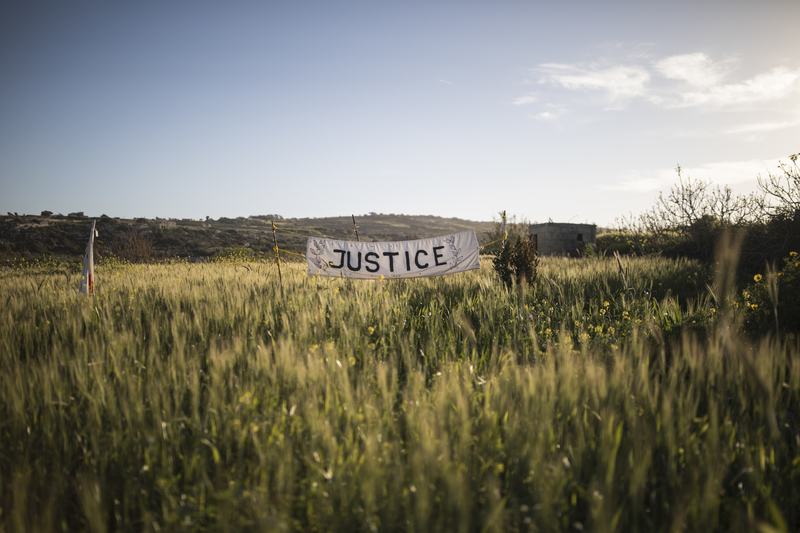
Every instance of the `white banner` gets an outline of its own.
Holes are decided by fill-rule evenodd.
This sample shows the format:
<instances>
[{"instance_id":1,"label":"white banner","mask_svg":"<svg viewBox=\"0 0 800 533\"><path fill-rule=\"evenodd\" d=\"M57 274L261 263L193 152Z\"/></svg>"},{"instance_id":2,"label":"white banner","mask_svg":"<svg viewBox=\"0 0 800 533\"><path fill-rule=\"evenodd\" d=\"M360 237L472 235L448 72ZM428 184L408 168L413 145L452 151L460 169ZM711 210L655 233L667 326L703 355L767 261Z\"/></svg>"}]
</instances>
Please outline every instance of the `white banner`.
<instances>
[{"instance_id":1,"label":"white banner","mask_svg":"<svg viewBox=\"0 0 800 533\"><path fill-rule=\"evenodd\" d=\"M378 279L382 277L391 279L436 276L461 272L480 268L478 241L474 231L470 230L461 233L431 238L409 241L385 242L361 242L308 237L306 256L309 275L317 275L358 279Z\"/></svg>"}]
</instances>

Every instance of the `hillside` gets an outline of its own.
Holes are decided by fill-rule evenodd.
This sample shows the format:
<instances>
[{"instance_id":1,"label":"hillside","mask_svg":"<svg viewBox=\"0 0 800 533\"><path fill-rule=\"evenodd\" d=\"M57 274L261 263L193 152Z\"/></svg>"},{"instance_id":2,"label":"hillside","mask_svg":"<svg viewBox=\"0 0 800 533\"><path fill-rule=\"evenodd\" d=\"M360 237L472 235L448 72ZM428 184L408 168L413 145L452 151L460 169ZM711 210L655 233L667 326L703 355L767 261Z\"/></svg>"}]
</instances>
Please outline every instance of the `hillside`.
<instances>
[{"instance_id":1,"label":"hillside","mask_svg":"<svg viewBox=\"0 0 800 533\"><path fill-rule=\"evenodd\" d=\"M104 215L96 219L98 232L97 249L100 254L110 252L126 238L137 236L151 242L157 257L206 257L226 248L243 247L258 252L272 251L273 243L271 220L276 221L279 248L299 252L305 249L306 235L355 240L352 217L348 216L320 218L285 218L275 215L200 220L178 219L129 219L113 218ZM68 215L14 215L0 216L0 261L38 258L49 255L65 259L78 259L83 255L92 219L79 213ZM370 213L356 217L359 228L359 238L363 241L383 241L422 238L473 229L487 223L451 218Z\"/></svg>"}]
</instances>

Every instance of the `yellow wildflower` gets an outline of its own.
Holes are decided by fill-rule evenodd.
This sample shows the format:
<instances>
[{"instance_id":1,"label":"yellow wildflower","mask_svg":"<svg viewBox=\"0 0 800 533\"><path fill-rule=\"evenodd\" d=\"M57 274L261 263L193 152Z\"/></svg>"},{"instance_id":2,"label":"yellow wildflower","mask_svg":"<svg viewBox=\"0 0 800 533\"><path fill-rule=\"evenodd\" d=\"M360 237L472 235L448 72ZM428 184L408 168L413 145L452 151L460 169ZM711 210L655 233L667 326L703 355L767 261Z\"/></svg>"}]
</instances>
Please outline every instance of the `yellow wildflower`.
<instances>
[{"instance_id":1,"label":"yellow wildflower","mask_svg":"<svg viewBox=\"0 0 800 533\"><path fill-rule=\"evenodd\" d=\"M757 274L754 276L754 280L757 282L760 282L762 280L762 276L761 274Z\"/></svg>"}]
</instances>

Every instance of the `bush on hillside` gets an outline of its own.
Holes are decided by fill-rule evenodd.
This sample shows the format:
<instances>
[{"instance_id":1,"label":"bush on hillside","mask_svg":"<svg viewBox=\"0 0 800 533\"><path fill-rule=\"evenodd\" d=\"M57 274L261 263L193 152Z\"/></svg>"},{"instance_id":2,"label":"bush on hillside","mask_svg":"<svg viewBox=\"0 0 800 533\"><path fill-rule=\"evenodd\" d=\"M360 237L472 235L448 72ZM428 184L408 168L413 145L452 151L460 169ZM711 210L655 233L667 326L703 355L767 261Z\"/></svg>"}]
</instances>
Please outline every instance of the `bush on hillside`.
<instances>
[{"instance_id":1,"label":"bush on hillside","mask_svg":"<svg viewBox=\"0 0 800 533\"><path fill-rule=\"evenodd\" d=\"M110 240L107 246L107 252L111 255L131 263L145 263L153 261L156 257L155 246L155 239L150 235L140 233L136 230L132 229L118 235Z\"/></svg>"}]
</instances>

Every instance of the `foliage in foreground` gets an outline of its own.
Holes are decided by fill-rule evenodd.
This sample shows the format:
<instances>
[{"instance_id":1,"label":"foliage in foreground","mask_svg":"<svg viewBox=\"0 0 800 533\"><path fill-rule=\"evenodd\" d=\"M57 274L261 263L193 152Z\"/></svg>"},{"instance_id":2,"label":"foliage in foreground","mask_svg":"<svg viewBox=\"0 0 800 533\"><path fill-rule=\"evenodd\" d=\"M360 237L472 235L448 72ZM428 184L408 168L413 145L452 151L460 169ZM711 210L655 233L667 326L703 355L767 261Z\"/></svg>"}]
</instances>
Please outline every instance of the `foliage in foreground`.
<instances>
[{"instance_id":1,"label":"foliage in foreground","mask_svg":"<svg viewBox=\"0 0 800 533\"><path fill-rule=\"evenodd\" d=\"M735 333L742 308L717 309L717 300L702 295L710 274L695 262L648 258L620 262L604 259L543 259L536 285L507 292L490 269L442 278L358 283L307 276L289 264L284 271L285 299L281 296L274 267L260 263L128 265L98 266L98 297L77 297L78 273L0 272L0 529L7 531L324 530L371 531L750 530L759 525L794 531L800 527L800 401L800 348L794 340L746 340Z\"/></svg>"}]
</instances>

